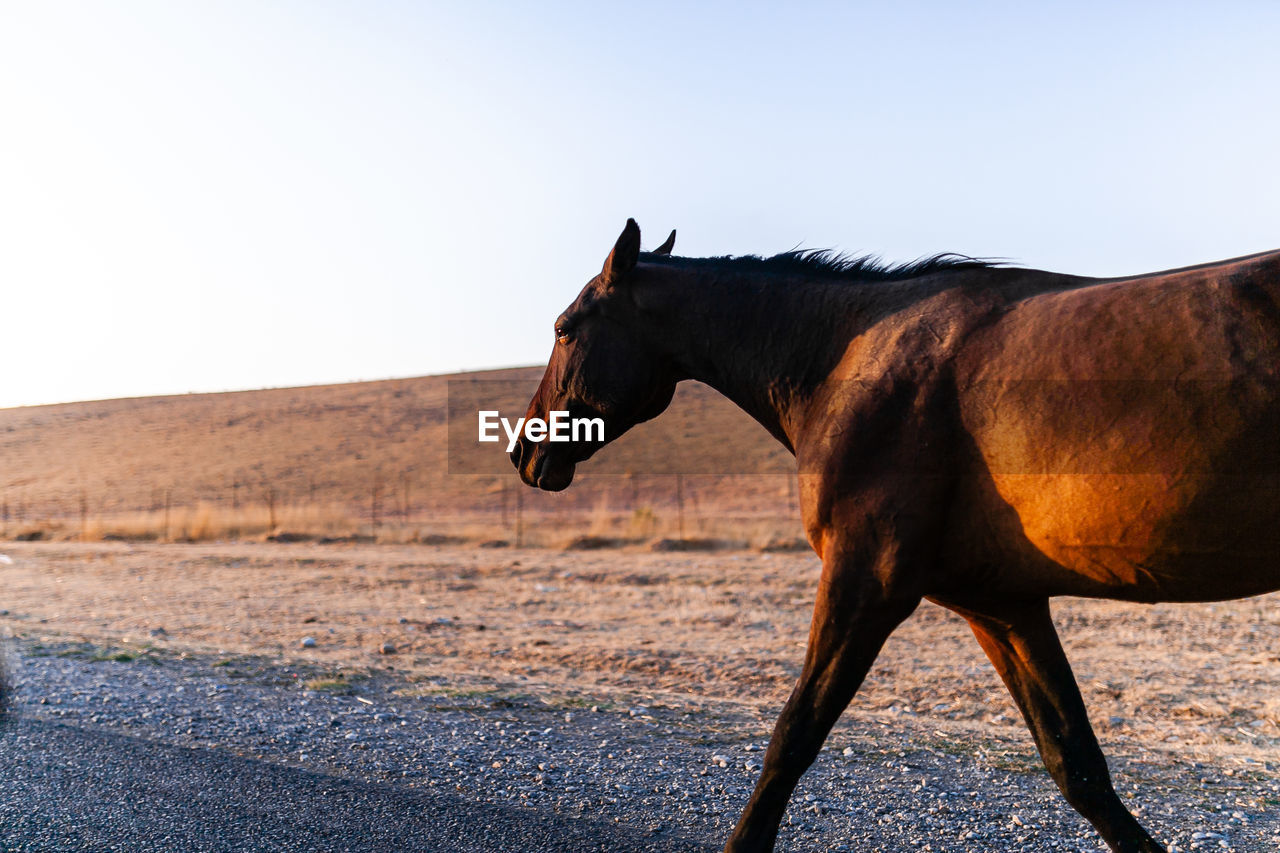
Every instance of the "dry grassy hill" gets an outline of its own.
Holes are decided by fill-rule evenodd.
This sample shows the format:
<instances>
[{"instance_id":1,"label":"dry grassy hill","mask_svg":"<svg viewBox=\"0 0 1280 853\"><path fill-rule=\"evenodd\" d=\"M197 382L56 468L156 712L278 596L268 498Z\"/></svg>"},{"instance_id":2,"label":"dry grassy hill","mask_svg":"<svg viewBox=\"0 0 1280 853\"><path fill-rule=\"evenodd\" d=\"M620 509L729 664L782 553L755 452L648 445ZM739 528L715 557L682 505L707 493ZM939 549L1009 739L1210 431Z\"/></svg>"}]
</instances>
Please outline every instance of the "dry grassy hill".
<instances>
[{"instance_id":1,"label":"dry grassy hill","mask_svg":"<svg viewBox=\"0 0 1280 853\"><path fill-rule=\"evenodd\" d=\"M685 382L667 414L632 431L580 469L580 482L563 494L547 494L520 486L499 445L488 445L481 464L463 452L463 442L474 452L474 403L503 396L502 414L520 415L542 369L520 369L299 388L100 401L0 410L0 536L201 538L258 536L275 531L410 538L448 533L497 537L520 521L536 540L537 519L555 515L577 532L618 533L621 520L644 536L672 532L683 516L688 537L704 531L709 518L791 517L791 457L738 409L705 386ZM448 429L453 397L454 430Z\"/></svg>"}]
</instances>

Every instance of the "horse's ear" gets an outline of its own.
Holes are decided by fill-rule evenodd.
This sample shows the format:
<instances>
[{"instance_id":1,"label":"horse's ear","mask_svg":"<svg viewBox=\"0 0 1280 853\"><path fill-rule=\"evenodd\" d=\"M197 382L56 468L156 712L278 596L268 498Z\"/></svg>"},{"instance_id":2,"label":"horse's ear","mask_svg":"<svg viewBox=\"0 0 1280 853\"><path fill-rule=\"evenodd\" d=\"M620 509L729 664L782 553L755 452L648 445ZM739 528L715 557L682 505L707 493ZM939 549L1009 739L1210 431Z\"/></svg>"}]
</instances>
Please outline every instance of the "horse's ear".
<instances>
[{"instance_id":1,"label":"horse's ear","mask_svg":"<svg viewBox=\"0 0 1280 853\"><path fill-rule=\"evenodd\" d=\"M660 255L670 255L674 247L677 230L673 229L669 236L660 246L653 250L653 254Z\"/></svg>"},{"instance_id":2,"label":"horse's ear","mask_svg":"<svg viewBox=\"0 0 1280 853\"><path fill-rule=\"evenodd\" d=\"M605 262L601 276L606 284L618 283L633 270L637 262L640 249L640 230L635 220L629 218L625 227Z\"/></svg>"}]
</instances>

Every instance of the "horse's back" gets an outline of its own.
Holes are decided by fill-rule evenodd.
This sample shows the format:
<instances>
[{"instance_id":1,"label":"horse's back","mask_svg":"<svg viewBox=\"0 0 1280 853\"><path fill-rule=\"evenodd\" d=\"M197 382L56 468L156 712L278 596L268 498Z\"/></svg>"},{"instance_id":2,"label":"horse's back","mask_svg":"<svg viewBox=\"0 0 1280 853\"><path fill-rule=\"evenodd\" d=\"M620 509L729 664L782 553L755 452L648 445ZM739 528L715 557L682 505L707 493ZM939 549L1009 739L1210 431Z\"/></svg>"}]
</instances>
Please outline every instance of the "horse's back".
<instances>
[{"instance_id":1,"label":"horse's back","mask_svg":"<svg viewBox=\"0 0 1280 853\"><path fill-rule=\"evenodd\" d=\"M1237 597L1280 587L1280 395L1280 253L1128 279L1065 281L1046 276L1046 289L1012 304L966 342L954 359L963 427L974 448L973 499L1020 572L1047 565L1054 570L1039 572L1052 591L1156 600Z\"/></svg>"},{"instance_id":2,"label":"horse's back","mask_svg":"<svg viewBox=\"0 0 1280 853\"><path fill-rule=\"evenodd\" d=\"M1043 276L1048 287L1013 303L996 321L974 337L973 345L959 355L961 376L976 379L1108 380L1127 379L1152 380L1231 378L1280 365L1280 255L1279 251L1242 259L1146 276L1115 279L1080 279L1026 271L1027 276Z\"/></svg>"}]
</instances>

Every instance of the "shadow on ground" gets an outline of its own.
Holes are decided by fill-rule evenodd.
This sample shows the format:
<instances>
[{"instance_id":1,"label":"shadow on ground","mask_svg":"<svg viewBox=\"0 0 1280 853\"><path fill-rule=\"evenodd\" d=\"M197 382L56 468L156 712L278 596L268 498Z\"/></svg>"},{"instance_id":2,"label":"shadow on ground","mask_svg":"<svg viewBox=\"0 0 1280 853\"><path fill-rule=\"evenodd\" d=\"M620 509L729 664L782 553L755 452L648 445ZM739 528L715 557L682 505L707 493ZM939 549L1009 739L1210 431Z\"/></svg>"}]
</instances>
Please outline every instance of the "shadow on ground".
<instances>
[{"instance_id":1,"label":"shadow on ground","mask_svg":"<svg viewBox=\"0 0 1280 853\"><path fill-rule=\"evenodd\" d=\"M408 790L403 787L350 780L221 753L166 745L128 736L17 717L0 730L0 849L7 851L79 851L121 849L136 851L427 851L479 853L489 851L705 851L713 848L658 831L478 802L456 794Z\"/></svg>"}]
</instances>

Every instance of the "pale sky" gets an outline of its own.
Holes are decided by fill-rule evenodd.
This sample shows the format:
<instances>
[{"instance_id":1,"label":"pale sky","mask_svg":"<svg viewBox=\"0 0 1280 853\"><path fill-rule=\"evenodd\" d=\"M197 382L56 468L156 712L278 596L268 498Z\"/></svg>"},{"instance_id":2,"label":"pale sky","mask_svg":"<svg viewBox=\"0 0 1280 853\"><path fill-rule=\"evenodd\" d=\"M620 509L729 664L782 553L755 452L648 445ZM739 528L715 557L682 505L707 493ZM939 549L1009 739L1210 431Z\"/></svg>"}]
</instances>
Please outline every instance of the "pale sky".
<instances>
[{"instance_id":1,"label":"pale sky","mask_svg":"<svg viewBox=\"0 0 1280 853\"><path fill-rule=\"evenodd\" d=\"M0 0L0 342L4 355L0 405L347 381L543 362L552 348L552 320L600 265L628 215L640 221L647 249L678 227L677 254L776 253L799 245L875 252L896 261L944 250L1007 258L1031 266L1092 275L1126 275L1280 247L1280 3L1035 3L576 3L74 2Z\"/></svg>"}]
</instances>

